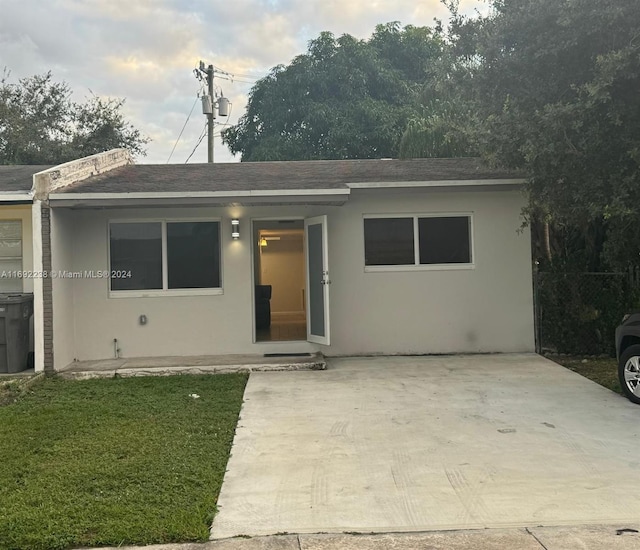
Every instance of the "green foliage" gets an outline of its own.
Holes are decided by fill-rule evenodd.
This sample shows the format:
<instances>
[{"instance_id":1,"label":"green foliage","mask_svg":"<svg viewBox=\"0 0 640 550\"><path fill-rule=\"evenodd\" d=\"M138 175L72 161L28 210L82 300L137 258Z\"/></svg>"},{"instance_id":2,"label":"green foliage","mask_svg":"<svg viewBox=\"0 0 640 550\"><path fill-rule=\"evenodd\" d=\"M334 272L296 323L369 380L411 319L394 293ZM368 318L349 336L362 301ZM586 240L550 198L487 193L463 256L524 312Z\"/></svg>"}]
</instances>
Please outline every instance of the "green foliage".
<instances>
[{"instance_id":1,"label":"green foliage","mask_svg":"<svg viewBox=\"0 0 640 550\"><path fill-rule=\"evenodd\" d=\"M230 375L153 377L75 381L46 379L14 403L0 409L0 549L60 549L90 546L118 546L207 540L237 421L247 376L243 374Z\"/></svg>"},{"instance_id":2,"label":"green foliage","mask_svg":"<svg viewBox=\"0 0 640 550\"><path fill-rule=\"evenodd\" d=\"M275 66L269 75L257 82L250 92L247 110L238 123L223 132L223 141L233 153L240 153L243 161L397 157L399 142L409 120L415 116L422 85L430 76L430 64L441 55L443 44L439 34L426 27L400 27L398 23L377 26L370 40L359 40L347 34L336 38L327 31L309 43L307 53L298 56L287 66Z\"/></svg>"},{"instance_id":3,"label":"green foliage","mask_svg":"<svg viewBox=\"0 0 640 550\"><path fill-rule=\"evenodd\" d=\"M6 70L0 81L0 164L58 164L114 148L123 147L135 154L145 154L144 146L149 140L145 137L125 119L121 111L125 101L120 99L106 99L93 95L84 104L71 101L71 90L66 83L54 82L50 72L21 79L16 83L9 82L9 74Z\"/></svg>"},{"instance_id":4,"label":"green foliage","mask_svg":"<svg viewBox=\"0 0 640 550\"><path fill-rule=\"evenodd\" d=\"M543 350L550 350L560 353L583 355L596 355L600 354L615 355L615 328L619 325L624 314L638 306L640 294L630 283L629 277L625 274L561 273L548 272L536 274L536 298L539 315L538 320L540 327L539 333Z\"/></svg>"},{"instance_id":5,"label":"green foliage","mask_svg":"<svg viewBox=\"0 0 640 550\"><path fill-rule=\"evenodd\" d=\"M637 216L640 205L640 173L637 152L640 141L640 37L640 11L635 0L504 0L494 3L497 12L490 18L470 24L477 38L474 53L481 61L481 67L470 72L477 111L476 138L486 157L506 166L525 169L531 175L529 187L532 203L549 214L556 223L580 226ZM621 234L610 232L609 239L625 238ZM627 256L625 264L638 260L634 257Z\"/></svg>"}]
</instances>

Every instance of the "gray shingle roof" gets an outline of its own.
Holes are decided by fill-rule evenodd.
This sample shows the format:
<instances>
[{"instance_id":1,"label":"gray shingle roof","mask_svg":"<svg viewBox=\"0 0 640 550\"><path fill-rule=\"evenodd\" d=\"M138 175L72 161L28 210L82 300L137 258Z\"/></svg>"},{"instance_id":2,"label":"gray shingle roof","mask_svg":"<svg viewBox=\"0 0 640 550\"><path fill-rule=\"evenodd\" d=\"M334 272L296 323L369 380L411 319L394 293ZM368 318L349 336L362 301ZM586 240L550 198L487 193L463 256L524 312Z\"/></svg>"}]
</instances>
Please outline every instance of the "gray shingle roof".
<instances>
[{"instance_id":1,"label":"gray shingle roof","mask_svg":"<svg viewBox=\"0 0 640 550\"><path fill-rule=\"evenodd\" d=\"M52 167L48 165L0 165L0 192L26 193L32 190L33 175L39 172Z\"/></svg>"},{"instance_id":2,"label":"gray shingle roof","mask_svg":"<svg viewBox=\"0 0 640 550\"><path fill-rule=\"evenodd\" d=\"M272 190L344 189L351 183L376 182L404 182L503 179L519 178L523 176L510 171L487 168L474 158L455 158L449 159L374 160L336 160L261 162L179 165L160 165L144 164L123 166L76 183L55 192L58 193L94 193L189 192Z\"/></svg>"}]
</instances>

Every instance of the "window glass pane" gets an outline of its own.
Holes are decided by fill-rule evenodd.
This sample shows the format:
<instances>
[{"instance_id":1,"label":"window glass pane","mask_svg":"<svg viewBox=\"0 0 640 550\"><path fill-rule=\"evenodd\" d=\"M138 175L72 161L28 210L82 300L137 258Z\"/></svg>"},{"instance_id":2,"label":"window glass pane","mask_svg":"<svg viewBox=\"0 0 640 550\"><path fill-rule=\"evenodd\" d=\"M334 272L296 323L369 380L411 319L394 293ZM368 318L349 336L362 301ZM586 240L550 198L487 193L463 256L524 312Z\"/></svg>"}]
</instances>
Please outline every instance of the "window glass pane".
<instances>
[{"instance_id":1,"label":"window glass pane","mask_svg":"<svg viewBox=\"0 0 640 550\"><path fill-rule=\"evenodd\" d=\"M10 277L11 272L22 270L22 262L21 258L7 258L9 259L0 258L0 292L22 292L23 288L23 279L18 277Z\"/></svg>"},{"instance_id":2,"label":"window glass pane","mask_svg":"<svg viewBox=\"0 0 640 550\"><path fill-rule=\"evenodd\" d=\"M169 222L167 228L168 289L206 288L220 288L220 263L219 222Z\"/></svg>"},{"instance_id":3,"label":"window glass pane","mask_svg":"<svg viewBox=\"0 0 640 550\"><path fill-rule=\"evenodd\" d=\"M456 217L430 217L418 219L419 235L420 264L442 264L471 263L470 242L470 218L466 215Z\"/></svg>"},{"instance_id":4,"label":"window glass pane","mask_svg":"<svg viewBox=\"0 0 640 550\"><path fill-rule=\"evenodd\" d=\"M131 272L131 277L117 278L111 279L111 290L137 290L162 289L162 236L161 225L158 221L149 223L114 223L110 225L110 255L111 261L110 270L117 271Z\"/></svg>"},{"instance_id":5,"label":"window glass pane","mask_svg":"<svg viewBox=\"0 0 640 550\"><path fill-rule=\"evenodd\" d=\"M0 258L22 258L22 240L15 240L1 239L0 237Z\"/></svg>"},{"instance_id":6,"label":"window glass pane","mask_svg":"<svg viewBox=\"0 0 640 550\"><path fill-rule=\"evenodd\" d=\"M384 265L415 265L414 249L413 218L379 218L377 219L364 219L365 252L365 265L369 266Z\"/></svg>"},{"instance_id":7,"label":"window glass pane","mask_svg":"<svg viewBox=\"0 0 640 550\"><path fill-rule=\"evenodd\" d=\"M22 224L21 220L0 220L0 240L8 239L11 240L22 240Z\"/></svg>"}]
</instances>

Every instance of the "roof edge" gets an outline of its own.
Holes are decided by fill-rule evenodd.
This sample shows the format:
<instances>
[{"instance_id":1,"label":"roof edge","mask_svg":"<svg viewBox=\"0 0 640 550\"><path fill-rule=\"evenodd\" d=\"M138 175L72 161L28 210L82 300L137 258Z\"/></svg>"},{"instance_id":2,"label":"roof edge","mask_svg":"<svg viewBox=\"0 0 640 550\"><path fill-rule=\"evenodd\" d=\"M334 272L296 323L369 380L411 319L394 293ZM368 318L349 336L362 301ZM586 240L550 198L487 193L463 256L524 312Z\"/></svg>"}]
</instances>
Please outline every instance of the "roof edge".
<instances>
[{"instance_id":1,"label":"roof edge","mask_svg":"<svg viewBox=\"0 0 640 550\"><path fill-rule=\"evenodd\" d=\"M63 188L74 183L125 165L133 164L133 158L128 150L121 148L117 148L58 165L33 175L32 193L36 199L45 199L52 191Z\"/></svg>"}]
</instances>

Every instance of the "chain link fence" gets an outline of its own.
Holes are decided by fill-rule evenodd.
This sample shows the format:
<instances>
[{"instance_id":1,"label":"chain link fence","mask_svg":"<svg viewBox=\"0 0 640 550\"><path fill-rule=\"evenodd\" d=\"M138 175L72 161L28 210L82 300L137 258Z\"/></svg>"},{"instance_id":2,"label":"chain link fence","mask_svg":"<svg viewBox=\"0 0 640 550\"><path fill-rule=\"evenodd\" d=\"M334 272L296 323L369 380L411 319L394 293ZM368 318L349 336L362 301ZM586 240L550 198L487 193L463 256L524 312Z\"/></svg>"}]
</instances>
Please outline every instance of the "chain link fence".
<instances>
[{"instance_id":1,"label":"chain link fence","mask_svg":"<svg viewBox=\"0 0 640 550\"><path fill-rule=\"evenodd\" d=\"M534 296L536 331L536 348L538 353L553 353L577 355L615 355L615 329L620 323L624 314L633 309L640 309L640 270L634 269L626 273L582 273L538 272L534 273Z\"/></svg>"}]
</instances>

